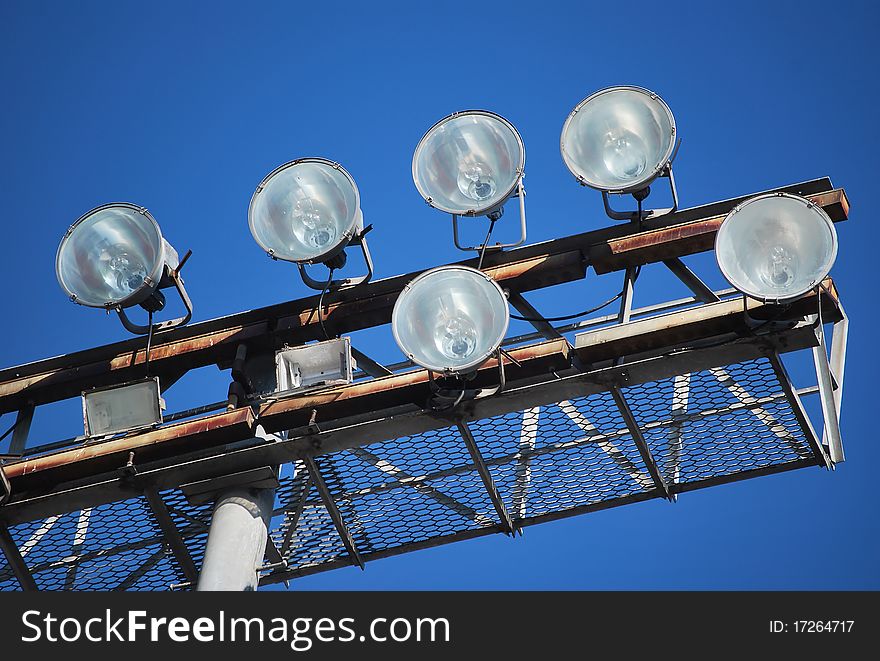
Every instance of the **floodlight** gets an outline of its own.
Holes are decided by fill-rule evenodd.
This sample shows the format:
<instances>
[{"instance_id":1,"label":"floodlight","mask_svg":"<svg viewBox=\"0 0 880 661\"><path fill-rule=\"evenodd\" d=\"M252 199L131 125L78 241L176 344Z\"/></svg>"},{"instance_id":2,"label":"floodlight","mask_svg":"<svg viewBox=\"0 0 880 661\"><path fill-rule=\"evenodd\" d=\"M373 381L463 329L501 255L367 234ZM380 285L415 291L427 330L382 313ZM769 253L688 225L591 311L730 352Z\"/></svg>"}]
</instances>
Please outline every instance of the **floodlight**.
<instances>
[{"instance_id":1,"label":"floodlight","mask_svg":"<svg viewBox=\"0 0 880 661\"><path fill-rule=\"evenodd\" d=\"M351 175L338 164L323 158L303 158L281 165L265 177L252 196L248 213L249 227L256 241L271 258L297 263L305 284L320 290L331 283L312 280L304 265L322 263L332 270L344 267L346 259L345 248L353 243L361 245L368 271L367 276L336 282L338 286L359 284L370 279L372 272L372 264L364 236L371 228L364 228L358 189Z\"/></svg>"},{"instance_id":2,"label":"floodlight","mask_svg":"<svg viewBox=\"0 0 880 661\"><path fill-rule=\"evenodd\" d=\"M560 142L562 157L567 167L581 184L602 191L607 213L613 218L622 219L629 218L631 214L613 211L609 205L608 195L631 193L638 199L644 199L649 191L649 184L661 175L669 177L674 203L673 211L678 201L670 166L677 148L674 117L665 102L651 91L636 86L618 86L597 91L579 103L570 113L563 126ZM661 211L654 210L653 214L658 215Z\"/></svg>"},{"instance_id":3,"label":"floodlight","mask_svg":"<svg viewBox=\"0 0 880 661\"><path fill-rule=\"evenodd\" d=\"M354 365L349 337L342 338L284 349L275 354L276 371L276 392L284 392L303 389L318 385L337 385L352 382Z\"/></svg>"},{"instance_id":4,"label":"floodlight","mask_svg":"<svg viewBox=\"0 0 880 661\"><path fill-rule=\"evenodd\" d=\"M458 238L458 216L487 216L492 220L500 219L505 201L516 194L520 199L521 239L515 244L499 244L495 247L510 247L523 244L526 238L523 181L525 153L522 139L512 124L495 113L479 110L470 110L454 113L442 119L427 131L418 144L414 153L412 167L413 178L418 191L429 205L452 215L456 247L463 250L474 250L482 247L461 247Z\"/></svg>"},{"instance_id":5,"label":"floodlight","mask_svg":"<svg viewBox=\"0 0 880 661\"><path fill-rule=\"evenodd\" d=\"M509 311L506 298L498 284L481 271L458 265L440 267L424 272L406 285L396 301L392 315L392 331L398 346L412 361L431 371L448 375L461 375L473 372L498 350L506 333L509 321Z\"/></svg>"},{"instance_id":6,"label":"floodlight","mask_svg":"<svg viewBox=\"0 0 880 661\"><path fill-rule=\"evenodd\" d=\"M834 224L822 208L807 199L787 193L771 193L750 198L736 207L726 216L717 233L715 247L716 258L723 275L738 291L761 301L779 303L790 301L804 295L818 285L828 274L836 258L837 240Z\"/></svg>"},{"instance_id":7,"label":"floodlight","mask_svg":"<svg viewBox=\"0 0 880 661\"><path fill-rule=\"evenodd\" d=\"M82 393L85 434L89 438L104 436L156 426L162 422L162 410L165 406L160 394L158 377L151 378L118 386L93 389Z\"/></svg>"},{"instance_id":8,"label":"floodlight","mask_svg":"<svg viewBox=\"0 0 880 661\"><path fill-rule=\"evenodd\" d=\"M124 309L138 304L152 314L164 308L165 298L160 289L175 285L187 309L187 316L152 326L154 331L184 324L191 318L192 306L178 274L189 255L180 260L176 251L163 237L156 221L146 209L129 203L112 203L95 208L81 217L68 229L59 246L56 257L56 274L60 285L73 302L86 306L117 310L124 327L133 333L146 334L152 327L133 324L125 314Z\"/></svg>"}]
</instances>

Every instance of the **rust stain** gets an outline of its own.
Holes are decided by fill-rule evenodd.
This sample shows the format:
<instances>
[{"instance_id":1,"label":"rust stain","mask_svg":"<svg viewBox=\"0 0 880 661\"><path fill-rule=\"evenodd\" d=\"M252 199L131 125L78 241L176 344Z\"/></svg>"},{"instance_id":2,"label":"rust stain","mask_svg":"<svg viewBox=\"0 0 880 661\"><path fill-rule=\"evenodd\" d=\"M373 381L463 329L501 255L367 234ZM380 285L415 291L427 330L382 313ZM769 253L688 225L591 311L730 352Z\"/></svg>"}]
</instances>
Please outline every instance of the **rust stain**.
<instances>
[{"instance_id":1,"label":"rust stain","mask_svg":"<svg viewBox=\"0 0 880 661\"><path fill-rule=\"evenodd\" d=\"M242 424L253 427L254 417L250 408L242 408L193 420L170 425L149 432L126 438L97 443L5 465L4 470L9 479L86 460L118 453L134 451L140 448L157 445L166 442Z\"/></svg>"}]
</instances>

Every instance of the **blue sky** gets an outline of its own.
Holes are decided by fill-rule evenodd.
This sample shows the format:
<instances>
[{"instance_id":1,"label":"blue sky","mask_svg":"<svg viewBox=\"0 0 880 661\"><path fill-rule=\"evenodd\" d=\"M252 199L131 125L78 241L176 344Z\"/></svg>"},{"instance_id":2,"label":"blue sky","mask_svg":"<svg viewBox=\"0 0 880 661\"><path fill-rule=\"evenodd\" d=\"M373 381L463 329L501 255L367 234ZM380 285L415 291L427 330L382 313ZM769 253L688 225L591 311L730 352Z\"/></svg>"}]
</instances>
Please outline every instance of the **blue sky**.
<instances>
[{"instance_id":1,"label":"blue sky","mask_svg":"<svg viewBox=\"0 0 880 661\"><path fill-rule=\"evenodd\" d=\"M876 225L869 212L878 150L875 30L879 11L868 2L653 3L515 2L445 3L268 3L245 5L199 2L7 2L0 3L0 145L0 205L5 231L0 247L0 273L5 280L0 365L7 366L122 339L127 335L114 318L68 303L54 279L54 252L64 231L80 214L104 202L125 200L148 206L175 247L194 251L185 273L198 321L309 294L290 265L268 261L247 231L247 204L256 185L273 167L299 156L322 156L341 162L358 182L378 277L419 270L461 258L452 246L448 219L421 201L410 176L412 150L425 130L449 112L467 108L489 108L514 122L525 141L530 241L544 240L607 224L599 194L577 186L559 156L559 132L569 109L591 92L612 84L637 84L658 92L673 109L683 143L674 167L684 207L827 175L848 192L852 220L839 226L840 252L833 273L852 321L842 426L849 460L833 473L808 469L688 494L672 505L658 500L529 528L523 538L490 537L372 563L364 571L345 569L299 580L298 588L401 589L880 588L880 550L874 470L880 460L871 405L877 362L872 333ZM597 277L591 272L586 281L532 297L546 314L562 314L600 302L619 289L619 275ZM199 371L167 393L170 411L224 398L226 378L211 368ZM82 432L76 399L36 416L32 436L40 444ZM637 306L681 295L659 266L639 278ZM366 334L362 345L378 360L393 362L401 357L387 327ZM708 254L689 261L713 287L726 286Z\"/></svg>"}]
</instances>

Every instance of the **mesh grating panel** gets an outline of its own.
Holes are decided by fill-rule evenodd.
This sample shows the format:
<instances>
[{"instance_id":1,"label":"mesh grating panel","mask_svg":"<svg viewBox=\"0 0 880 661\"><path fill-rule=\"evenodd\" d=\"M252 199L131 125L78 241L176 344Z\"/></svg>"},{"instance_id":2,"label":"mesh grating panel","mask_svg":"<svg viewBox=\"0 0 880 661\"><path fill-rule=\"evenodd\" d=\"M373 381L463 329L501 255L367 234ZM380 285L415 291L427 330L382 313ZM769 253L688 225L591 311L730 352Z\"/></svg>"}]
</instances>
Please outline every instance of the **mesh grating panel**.
<instances>
[{"instance_id":1,"label":"mesh grating panel","mask_svg":"<svg viewBox=\"0 0 880 661\"><path fill-rule=\"evenodd\" d=\"M455 426L316 457L314 462L357 552L364 560L505 529L498 505L516 528L560 516L661 495L612 395L605 392L469 423L479 453L473 456ZM697 487L735 479L752 470L817 463L806 437L787 400L770 360L761 359L621 389L662 479L668 486ZM10 527L11 532L40 589L163 589L185 580L143 497ZM270 539L288 566L264 571L266 582L344 565L353 562L306 463L299 461L280 478ZM202 563L212 505L190 505L179 489L160 493L197 569ZM501 501L495 504L477 469L477 462L484 462ZM0 563L0 590L19 589L8 565Z\"/></svg>"}]
</instances>

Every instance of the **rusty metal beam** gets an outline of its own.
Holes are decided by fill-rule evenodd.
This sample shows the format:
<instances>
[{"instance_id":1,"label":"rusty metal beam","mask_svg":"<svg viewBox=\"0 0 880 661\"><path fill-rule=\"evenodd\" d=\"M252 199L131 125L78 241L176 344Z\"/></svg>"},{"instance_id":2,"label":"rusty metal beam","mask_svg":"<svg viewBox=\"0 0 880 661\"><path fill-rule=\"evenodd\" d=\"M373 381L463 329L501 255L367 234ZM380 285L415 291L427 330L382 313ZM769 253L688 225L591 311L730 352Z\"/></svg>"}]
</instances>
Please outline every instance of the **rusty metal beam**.
<instances>
[{"instance_id":1,"label":"rusty metal beam","mask_svg":"<svg viewBox=\"0 0 880 661\"><path fill-rule=\"evenodd\" d=\"M597 274L601 274L645 264L668 260L713 249L716 234L729 209L713 216L666 226L594 244L589 248L589 260ZM840 222L848 217L849 205L845 192L841 189L806 196L826 211L833 221Z\"/></svg>"},{"instance_id":2,"label":"rusty metal beam","mask_svg":"<svg viewBox=\"0 0 880 661\"><path fill-rule=\"evenodd\" d=\"M741 297L631 322L578 335L575 341L575 353L585 364L596 364L615 356L627 356L646 355L656 350L664 350L672 344L684 345L724 335L747 337L752 334L743 313L747 305L750 317L757 320L772 319L779 321L797 320L815 312L819 304L818 295L812 292L792 303L788 309L781 312L780 307ZM842 315L833 297L823 296L823 317L827 314L829 323L838 320ZM831 278L824 280L823 285L833 289Z\"/></svg>"},{"instance_id":3,"label":"rusty metal beam","mask_svg":"<svg viewBox=\"0 0 880 661\"><path fill-rule=\"evenodd\" d=\"M41 485L34 477L41 473L63 468L66 480L74 480L85 475L111 471L123 471L133 451L136 463L155 461L160 458L203 448L253 436L254 415L249 407L162 427L156 430L128 437L93 444L8 464L3 468L8 478L26 484L30 482L32 488Z\"/></svg>"},{"instance_id":4,"label":"rusty metal beam","mask_svg":"<svg viewBox=\"0 0 880 661\"><path fill-rule=\"evenodd\" d=\"M12 484L14 494L25 490L24 499L42 491L48 498L57 486L104 473L119 475L131 452L135 452L136 466L152 462L181 463L180 457L200 450L212 454L234 450L230 444L253 438L257 421L269 432L317 426L311 432L337 428L343 420L377 420L402 407L424 416L412 423L424 430L450 424L440 416L429 417L421 413L430 391L424 369L364 382L335 387L263 404L256 419L248 408L161 428L152 432L7 464L4 470ZM742 324L742 299L700 306L653 318L582 334L577 339L577 347L596 367L621 354L644 357L672 349L680 352L682 346L697 338L731 335L733 340ZM569 365L568 345L563 339L514 349L510 352L516 363L509 362L506 367L511 384L541 380ZM811 328L807 327L755 338L744 337L717 347L718 366L773 351L783 352L811 346L817 342ZM546 386L549 399L508 403L508 392L479 403L479 407L488 411L495 403L499 413L562 400L582 393L582 389L561 387L568 381L555 379ZM644 371L645 380L656 374L676 374L710 366L700 357L706 355L689 347L682 357L665 358L661 366ZM608 385L633 383L635 368L629 362L614 370L588 371L592 382ZM494 360L487 363L474 383L479 386L480 380L494 378ZM829 308L823 315L830 320L835 317L834 295L821 298ZM455 412L462 417L471 415L477 404L465 403ZM796 315L799 304L812 313L814 301L809 296L789 311ZM751 316L760 317L764 307L756 304L750 310ZM390 427L405 418L390 421L389 433L397 433ZM826 281L825 285L833 291L833 283Z\"/></svg>"},{"instance_id":5,"label":"rusty metal beam","mask_svg":"<svg viewBox=\"0 0 880 661\"><path fill-rule=\"evenodd\" d=\"M591 261L598 273L710 249L720 218L749 195L680 211L644 222L641 232L626 225L618 225L485 256L483 270L507 287L524 292L584 278ZM178 328L156 335L150 355L151 372L163 379L174 379L187 370L211 364L224 365L232 360L237 346L242 343L263 351L323 337L316 314L318 296L314 296ZM15 410L28 403L42 404L78 395L85 388L124 382L136 375L145 359L143 339L139 338L0 370L0 413ZM326 304L325 326L331 333L346 333L388 323L398 293L418 272L373 282L334 294ZM849 208L843 190L834 190L829 179L824 178L775 189L816 198L835 220L845 220ZM476 266L476 258L461 263Z\"/></svg>"},{"instance_id":6,"label":"rusty metal beam","mask_svg":"<svg viewBox=\"0 0 880 661\"><path fill-rule=\"evenodd\" d=\"M624 387L668 378L673 376L768 356L775 352L787 352L812 347L817 341L811 325L800 326L758 337L747 337L702 348L679 350L673 347L664 354L582 373L549 374L520 381L509 381L507 389L499 394L465 402L449 415L439 415L414 404L374 410L354 416L327 421L319 428L309 425L290 430L287 440L270 443L256 439L235 445L217 446L199 453L177 456L169 460L139 467L138 475L120 478L118 471L75 481L66 481L66 466L60 466L43 476L41 489L29 489L26 482L40 473L15 478L12 501L0 509L0 518L10 525L140 495L147 486L162 489L178 487L182 482L204 479L257 467L288 462L452 426L459 421L468 422L605 391L614 386ZM271 422L271 414L267 413L260 423Z\"/></svg>"},{"instance_id":7,"label":"rusty metal beam","mask_svg":"<svg viewBox=\"0 0 880 661\"><path fill-rule=\"evenodd\" d=\"M229 363L234 357L237 346L245 342L253 351L271 351L285 344L297 344L324 337L317 314L318 297L314 296L258 310L176 329L156 335L150 353L151 373L161 378L177 376L182 371L213 364ZM144 343L140 340L113 344L30 364L0 370L0 412L16 410L27 403L42 404L79 395L86 385L92 387L121 383L138 375L146 358ZM389 323L394 304L401 289L419 273L409 273L334 294L325 298L324 326L330 334L341 334ZM509 283L521 292L584 278L587 266L579 249L556 254L546 254L520 259L511 252L504 263L483 267L484 271L501 283Z\"/></svg>"}]
</instances>

